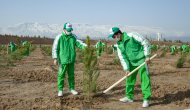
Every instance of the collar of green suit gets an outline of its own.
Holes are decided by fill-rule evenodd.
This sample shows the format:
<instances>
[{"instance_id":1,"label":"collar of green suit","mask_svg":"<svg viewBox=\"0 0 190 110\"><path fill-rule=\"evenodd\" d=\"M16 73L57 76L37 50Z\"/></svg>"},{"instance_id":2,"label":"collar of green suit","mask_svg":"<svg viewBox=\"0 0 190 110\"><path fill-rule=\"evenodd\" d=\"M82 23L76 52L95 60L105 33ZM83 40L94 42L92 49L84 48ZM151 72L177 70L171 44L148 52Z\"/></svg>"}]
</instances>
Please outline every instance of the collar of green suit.
<instances>
[{"instance_id":1,"label":"collar of green suit","mask_svg":"<svg viewBox=\"0 0 190 110\"><path fill-rule=\"evenodd\" d=\"M74 34L68 35L63 31L62 34L63 35L67 37L72 37L73 35Z\"/></svg>"},{"instance_id":2,"label":"collar of green suit","mask_svg":"<svg viewBox=\"0 0 190 110\"><path fill-rule=\"evenodd\" d=\"M123 43L128 40L130 39L126 32L123 32L122 35L122 40L121 40L116 43Z\"/></svg>"}]
</instances>

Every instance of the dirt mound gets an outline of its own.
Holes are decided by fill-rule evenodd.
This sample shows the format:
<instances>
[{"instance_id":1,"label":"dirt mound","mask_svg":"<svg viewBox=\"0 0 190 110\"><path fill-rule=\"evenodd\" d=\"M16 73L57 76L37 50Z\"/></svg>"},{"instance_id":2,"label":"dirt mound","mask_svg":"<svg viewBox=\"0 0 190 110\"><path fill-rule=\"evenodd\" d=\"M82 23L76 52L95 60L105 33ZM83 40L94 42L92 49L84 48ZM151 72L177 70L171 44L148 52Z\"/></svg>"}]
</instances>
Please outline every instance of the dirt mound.
<instances>
[{"instance_id":1,"label":"dirt mound","mask_svg":"<svg viewBox=\"0 0 190 110\"><path fill-rule=\"evenodd\" d=\"M186 107L190 106L190 89L186 89L189 87L182 85L175 85L167 84L163 84L161 85L154 85L152 86L152 90L153 98L152 98L155 102L154 101L153 105L168 104L173 103L179 106L188 106Z\"/></svg>"},{"instance_id":2,"label":"dirt mound","mask_svg":"<svg viewBox=\"0 0 190 110\"><path fill-rule=\"evenodd\" d=\"M92 97L94 98L90 100L92 101L86 101L83 95L79 95L79 96L72 97L74 96L64 97L60 98L61 107L65 107L66 106L71 108L75 108L76 110L76 108L82 110L80 109L84 110L89 109L94 109L95 107L96 106L100 104L106 103L110 102L109 101L106 95L101 95L101 98L100 96L96 97Z\"/></svg>"},{"instance_id":3,"label":"dirt mound","mask_svg":"<svg viewBox=\"0 0 190 110\"><path fill-rule=\"evenodd\" d=\"M135 87L135 98L134 103L130 104L123 103L119 102L119 99L125 96L125 81L122 82L106 94L98 94L94 96L91 102L86 101L83 95L83 63L76 63L75 68L75 83L76 89L80 94L76 96L70 95L68 87L68 75L66 75L65 80L64 97L57 97L57 67L52 65L52 59L48 56L44 56L38 47L30 56L17 63L14 67L0 69L0 109L21 110L29 110L33 109L48 110L110 110L117 110L130 109L135 110L140 108L141 106L143 98L142 99L141 82L138 75L137 80ZM149 66L150 67L150 71L152 90L152 96L150 109L156 110L159 109L169 110L174 109L187 109L190 105L190 91L189 80L190 76L189 73L190 69L186 68L176 69L174 65L177 58L177 56L166 56L168 57L155 58ZM125 73L120 65L113 62L116 55L104 54L99 58L100 64L100 75L97 82L98 88L98 93L102 92L125 75ZM186 67L190 66L188 62Z\"/></svg>"},{"instance_id":4,"label":"dirt mound","mask_svg":"<svg viewBox=\"0 0 190 110\"><path fill-rule=\"evenodd\" d=\"M23 71L17 70L19 71L13 71L9 73L11 74L9 74L11 77L12 78L15 80L20 81L28 81L26 82L30 81L34 81L49 82L56 82L57 80L57 73L54 71L50 71L49 69L45 68L46 69L36 70L27 71Z\"/></svg>"}]
</instances>

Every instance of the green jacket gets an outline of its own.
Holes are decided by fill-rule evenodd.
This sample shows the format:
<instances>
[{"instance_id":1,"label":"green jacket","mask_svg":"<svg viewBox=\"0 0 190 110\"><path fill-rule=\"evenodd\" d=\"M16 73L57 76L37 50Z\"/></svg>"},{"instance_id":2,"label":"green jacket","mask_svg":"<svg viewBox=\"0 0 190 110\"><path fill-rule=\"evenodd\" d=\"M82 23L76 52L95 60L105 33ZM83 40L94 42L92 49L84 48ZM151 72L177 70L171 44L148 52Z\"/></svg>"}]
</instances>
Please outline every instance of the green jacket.
<instances>
[{"instance_id":1,"label":"green jacket","mask_svg":"<svg viewBox=\"0 0 190 110\"><path fill-rule=\"evenodd\" d=\"M177 48L177 46L175 45L173 45L170 47L171 51L174 50L178 49Z\"/></svg>"},{"instance_id":2,"label":"green jacket","mask_svg":"<svg viewBox=\"0 0 190 110\"><path fill-rule=\"evenodd\" d=\"M181 50L185 52L187 48L187 46L188 45L184 44L181 46Z\"/></svg>"},{"instance_id":3,"label":"green jacket","mask_svg":"<svg viewBox=\"0 0 190 110\"><path fill-rule=\"evenodd\" d=\"M174 55L177 49L177 46L176 45L172 45L171 47L170 45L170 51L172 55Z\"/></svg>"},{"instance_id":4,"label":"green jacket","mask_svg":"<svg viewBox=\"0 0 190 110\"><path fill-rule=\"evenodd\" d=\"M149 43L144 37L137 33L129 33L123 32L122 37L122 41L118 41L117 44L118 55L120 59L120 61L122 65L124 70L126 71L130 71L130 66L138 66L144 62L146 57L149 57L150 55L150 53L151 47Z\"/></svg>"},{"instance_id":5,"label":"green jacket","mask_svg":"<svg viewBox=\"0 0 190 110\"><path fill-rule=\"evenodd\" d=\"M22 42L22 45L25 46L27 46L25 45L29 46L32 44L30 42L26 41Z\"/></svg>"},{"instance_id":6,"label":"green jacket","mask_svg":"<svg viewBox=\"0 0 190 110\"><path fill-rule=\"evenodd\" d=\"M16 44L12 42L10 42L9 47L10 47L10 51L13 52L16 50Z\"/></svg>"},{"instance_id":7,"label":"green jacket","mask_svg":"<svg viewBox=\"0 0 190 110\"><path fill-rule=\"evenodd\" d=\"M98 51L103 51L105 49L103 49L105 45L105 44L100 41L98 42L97 42L95 46Z\"/></svg>"},{"instance_id":8,"label":"green jacket","mask_svg":"<svg viewBox=\"0 0 190 110\"><path fill-rule=\"evenodd\" d=\"M68 64L73 63L75 62L76 54L75 47L77 47L81 49L84 49L86 46L87 45L80 40L77 40L76 36L74 34L70 35L66 35L63 31L63 33L57 36L56 37L53 44L52 51L52 57L53 59L57 59L58 60L60 64Z\"/></svg>"}]
</instances>

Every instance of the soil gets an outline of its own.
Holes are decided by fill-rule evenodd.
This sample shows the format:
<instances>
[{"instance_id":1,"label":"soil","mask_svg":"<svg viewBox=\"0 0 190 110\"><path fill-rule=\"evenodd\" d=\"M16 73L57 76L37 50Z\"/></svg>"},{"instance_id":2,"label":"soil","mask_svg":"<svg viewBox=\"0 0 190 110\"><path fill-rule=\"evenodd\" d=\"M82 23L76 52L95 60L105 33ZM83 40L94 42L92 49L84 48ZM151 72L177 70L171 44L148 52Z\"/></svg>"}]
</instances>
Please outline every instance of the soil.
<instances>
[{"instance_id":1,"label":"soil","mask_svg":"<svg viewBox=\"0 0 190 110\"><path fill-rule=\"evenodd\" d=\"M80 95L74 96L69 93L68 88L67 77L65 81L64 97L57 97L57 73L58 67L53 65L53 61L52 58L42 53L41 49L38 46L31 54L30 56L26 57L17 63L13 66L6 67L4 66L0 68L0 110L66 110L126 110L126 109L130 110L145 109L142 106L142 92L141 92L139 76L138 76L135 88L135 99L133 103L123 103L119 102L119 99L125 96L125 80L109 92L105 94L101 94L94 97L91 102L85 101L82 90L82 79L83 69L82 71L83 63L76 63L75 68L75 75L76 89ZM152 93L152 97L151 101L150 106L147 110L179 110L190 109L190 63L186 62L184 68L176 68L175 63L179 56L177 55L172 56L168 53L165 57L161 58L155 58L149 66L150 73L151 77ZM98 92L100 93L106 89L126 74L123 71L121 66L113 63L114 62L115 54L110 55L104 54L99 58L100 74L98 81Z\"/></svg>"}]
</instances>

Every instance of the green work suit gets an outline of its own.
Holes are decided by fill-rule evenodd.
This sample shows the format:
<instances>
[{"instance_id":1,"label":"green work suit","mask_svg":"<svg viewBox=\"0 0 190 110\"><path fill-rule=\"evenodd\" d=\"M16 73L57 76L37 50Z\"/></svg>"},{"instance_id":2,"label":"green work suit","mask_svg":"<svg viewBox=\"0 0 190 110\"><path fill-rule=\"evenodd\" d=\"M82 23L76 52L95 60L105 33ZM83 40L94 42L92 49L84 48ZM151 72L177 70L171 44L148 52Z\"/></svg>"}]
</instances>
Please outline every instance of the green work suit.
<instances>
[{"instance_id":1,"label":"green work suit","mask_svg":"<svg viewBox=\"0 0 190 110\"><path fill-rule=\"evenodd\" d=\"M15 50L16 52L16 44L12 42L10 42L9 47L10 53L14 52Z\"/></svg>"},{"instance_id":2,"label":"green work suit","mask_svg":"<svg viewBox=\"0 0 190 110\"><path fill-rule=\"evenodd\" d=\"M174 45L173 45L170 47L171 55L174 55L177 49L178 48Z\"/></svg>"},{"instance_id":3,"label":"green work suit","mask_svg":"<svg viewBox=\"0 0 190 110\"><path fill-rule=\"evenodd\" d=\"M24 55L29 56L30 52L31 43L27 41L24 41L22 44L23 48L24 46L25 51Z\"/></svg>"},{"instance_id":4,"label":"green work suit","mask_svg":"<svg viewBox=\"0 0 190 110\"><path fill-rule=\"evenodd\" d=\"M122 35L122 40L117 42L117 50L119 58L124 70L127 71L131 71L133 70L140 65L145 61L145 58L150 57L150 51L151 47L148 42L144 37L137 33L129 33L123 32ZM126 79L126 97L130 98L128 99L133 99L134 97L134 86L136 81L136 77L138 73L140 74L141 82L141 87L143 95L143 99L145 100L149 100L151 96L151 87L150 78L147 66L143 66L136 72L130 76Z\"/></svg>"},{"instance_id":5,"label":"green work suit","mask_svg":"<svg viewBox=\"0 0 190 110\"><path fill-rule=\"evenodd\" d=\"M57 36L56 37L53 44L52 51L52 57L53 59L57 59L59 63L58 78L58 90L61 91L62 91L64 87L64 82L65 74L67 71L68 75L68 79L69 85L70 90L75 89L74 66L76 55L75 47L77 47L81 49L85 49L86 45L87 44L83 43L80 39L79 41L74 34L68 35L66 35L63 31L63 33Z\"/></svg>"},{"instance_id":6,"label":"green work suit","mask_svg":"<svg viewBox=\"0 0 190 110\"><path fill-rule=\"evenodd\" d=\"M97 56L101 56L101 54L102 54L104 50L104 46L105 44L100 41L98 42L97 42L95 46L96 48Z\"/></svg>"}]
</instances>

